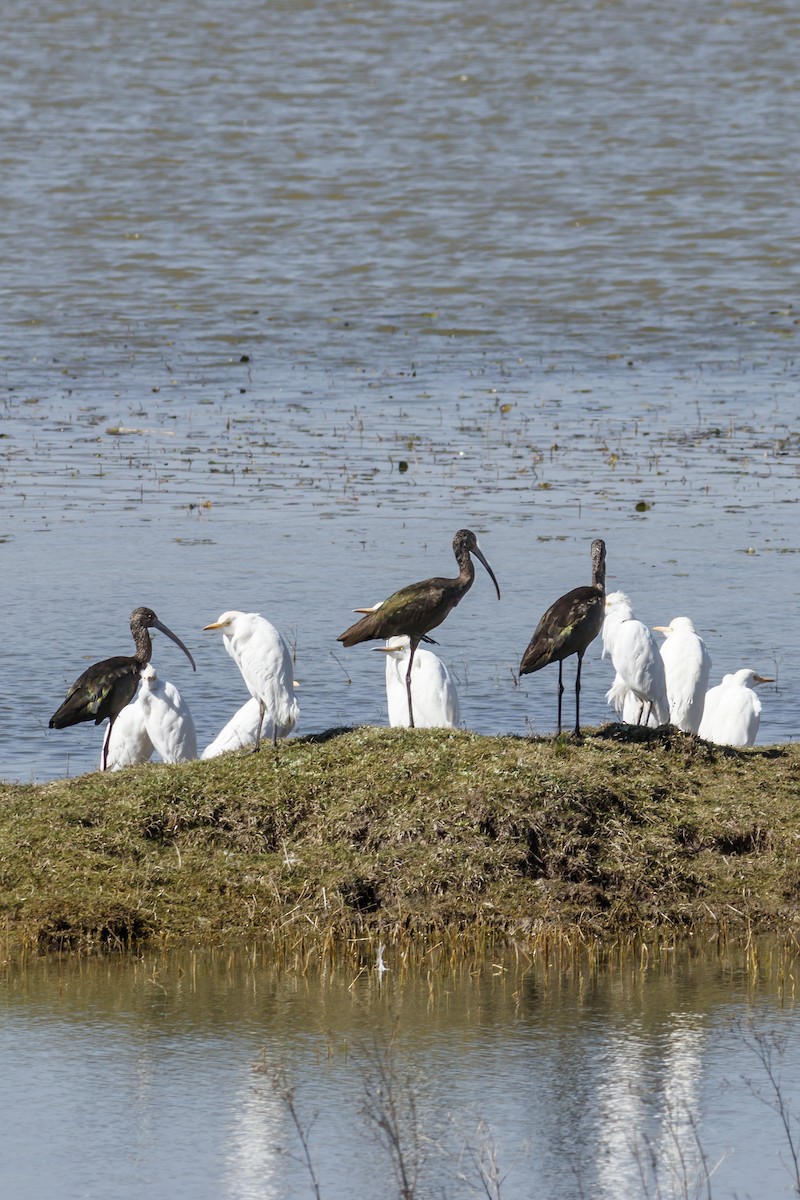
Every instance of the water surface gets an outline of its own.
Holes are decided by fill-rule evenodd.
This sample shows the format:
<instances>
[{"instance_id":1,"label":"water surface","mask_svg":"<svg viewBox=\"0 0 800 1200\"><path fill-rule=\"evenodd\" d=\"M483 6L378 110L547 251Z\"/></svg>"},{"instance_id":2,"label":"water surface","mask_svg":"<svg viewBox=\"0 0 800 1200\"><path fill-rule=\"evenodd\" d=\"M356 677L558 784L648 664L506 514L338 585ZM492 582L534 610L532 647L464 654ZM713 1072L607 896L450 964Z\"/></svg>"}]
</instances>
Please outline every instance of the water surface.
<instances>
[{"instance_id":1,"label":"water surface","mask_svg":"<svg viewBox=\"0 0 800 1200\"><path fill-rule=\"evenodd\" d=\"M564 1200L646 1196L787 1197L793 1194L788 1141L773 1103L778 1098L794 1113L800 1097L795 958L767 942L745 954L715 944L593 954L493 955L450 965L432 945L411 964L400 951L385 951L385 972L376 971L375 947L319 968L315 958L280 966L268 951L173 955L98 961L35 961L4 968L1 1045L4 1122L0 1133L6 1189L34 1200L58 1193L67 1198L150 1196L255 1198L312 1195L299 1127L324 1198L398 1196L393 1160L378 1125L392 1118L407 1172L417 1171L417 1196L467 1197L498 1171L504 1197ZM714 1170L709 1190L702 1182L703 1160ZM778 1079L778 1092L770 1086L767 1065Z\"/></svg>"},{"instance_id":2,"label":"water surface","mask_svg":"<svg viewBox=\"0 0 800 1200\"><path fill-rule=\"evenodd\" d=\"M474 527L502 585L500 605L481 569L473 590L439 632L440 651L459 679L464 723L483 732L548 733L555 723L555 670L516 681L516 668L541 611L561 592L588 580L591 538L606 537L611 586L626 590L649 625L690 614L710 646L714 680L744 665L779 678L765 693L761 743L798 735L798 583L797 261L792 220L800 141L793 108L798 18L791 4L508 3L497 13L477 4L241 4L223 18L217 6L167 0L147 20L99 0L75 10L42 0L32 22L12 24L0 49L2 318L0 459L3 575L9 613L0 696L0 776L27 782L93 769L102 741L94 727L48 732L47 723L69 684L90 662L130 650L128 614L146 602L192 647L198 674L161 640L154 665L183 690L205 745L247 696L233 664L201 628L228 607L263 612L296 646L302 732L387 719L381 666L367 645L343 652L335 641L357 606L374 603L400 585L454 568L450 545L456 528ZM604 721L611 672L594 647L586 658L583 718Z\"/></svg>"}]
</instances>

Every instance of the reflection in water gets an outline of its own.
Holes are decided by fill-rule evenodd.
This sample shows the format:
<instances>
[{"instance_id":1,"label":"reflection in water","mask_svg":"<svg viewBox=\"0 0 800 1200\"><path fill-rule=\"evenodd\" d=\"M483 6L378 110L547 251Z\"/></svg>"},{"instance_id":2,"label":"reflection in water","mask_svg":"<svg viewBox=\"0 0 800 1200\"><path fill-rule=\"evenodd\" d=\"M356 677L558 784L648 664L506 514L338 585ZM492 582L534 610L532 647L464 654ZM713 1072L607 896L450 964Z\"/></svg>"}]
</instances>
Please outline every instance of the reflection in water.
<instances>
[{"instance_id":1,"label":"reflection in water","mask_svg":"<svg viewBox=\"0 0 800 1200\"><path fill-rule=\"evenodd\" d=\"M634 1028L623 1036L612 1037L605 1059L605 1073L598 1089L598 1179L601 1197L614 1197L632 1193L636 1180L640 1178L643 1164L637 1160L636 1148L632 1140L643 1126L644 1047Z\"/></svg>"},{"instance_id":2,"label":"reflection in water","mask_svg":"<svg viewBox=\"0 0 800 1200\"><path fill-rule=\"evenodd\" d=\"M224 1194L236 1200L278 1200L285 1195L285 1181L281 1172L281 1149L287 1143L286 1114L279 1099L270 1088L257 1085L252 1078L248 1078L232 1099L231 1119L227 1132L223 1132L223 1144L227 1146L225 1153L224 1180Z\"/></svg>"},{"instance_id":3,"label":"reflection in water","mask_svg":"<svg viewBox=\"0 0 800 1200\"><path fill-rule=\"evenodd\" d=\"M436 964L435 950L421 947L417 967L387 951L390 968L381 982L346 957L322 970L275 967L267 953L172 954L137 961L37 962L5 967L0 1045L4 1119L0 1143L9 1194L44 1200L60 1180L59 1195L124 1200L135 1194L203 1200L309 1194L310 1178L297 1128L275 1075L287 1086L325 1200L372 1200L377 1190L391 1198L396 1168L385 1137L387 1119L398 1133L404 1162L419 1172L419 1195L466 1196L500 1172L504 1200L568 1200L591 1195L615 1200L696 1195L704 1160L714 1171L714 1198L769 1194L773 1200L792 1194L782 1160L786 1147L781 1122L745 1081L759 1079L757 1060L731 1021L751 1012L759 1026L788 1036L779 1064L783 1098L790 1107L800 1103L800 1050L796 1008L784 985L797 969L794 956L765 942L746 958L731 948L674 947L654 952L649 964L618 949L612 957L568 952L545 961L495 953L487 961Z\"/></svg>"},{"instance_id":4,"label":"reflection in water","mask_svg":"<svg viewBox=\"0 0 800 1200\"><path fill-rule=\"evenodd\" d=\"M661 1135L657 1144L658 1182L663 1186L664 1179L668 1180L668 1192L684 1195L698 1190L697 1183L703 1184L707 1168L714 1166L701 1159L694 1137L700 1126L701 1113L699 1108L702 1079L702 1055L704 1047L704 1033L697 1023L697 1019L676 1014L676 1025L670 1032L665 1055L663 1115L661 1121Z\"/></svg>"},{"instance_id":5,"label":"reflection in water","mask_svg":"<svg viewBox=\"0 0 800 1200\"><path fill-rule=\"evenodd\" d=\"M671 1196L693 1195L706 1178L706 1163L695 1140L701 1117L699 1105L702 1082L702 1052L705 1039L696 1016L676 1013L664 1035L649 1036L639 1027L611 1033L603 1064L604 1069L598 1087L597 1171L600 1196L615 1200L619 1197L635 1195L645 1185L656 1195Z\"/></svg>"}]
</instances>

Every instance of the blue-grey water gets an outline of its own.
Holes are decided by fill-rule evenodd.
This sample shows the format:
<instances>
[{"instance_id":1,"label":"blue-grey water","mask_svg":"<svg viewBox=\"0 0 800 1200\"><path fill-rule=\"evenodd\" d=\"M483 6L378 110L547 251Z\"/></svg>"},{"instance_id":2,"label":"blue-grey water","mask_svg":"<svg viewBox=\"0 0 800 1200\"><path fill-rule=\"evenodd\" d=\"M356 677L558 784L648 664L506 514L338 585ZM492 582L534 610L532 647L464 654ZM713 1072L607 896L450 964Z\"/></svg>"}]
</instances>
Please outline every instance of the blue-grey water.
<instances>
[{"instance_id":1,"label":"blue-grey water","mask_svg":"<svg viewBox=\"0 0 800 1200\"><path fill-rule=\"evenodd\" d=\"M5 964L0 995L3 1195L31 1200L127 1200L132 1197L256 1200L314 1196L311 1169L326 1200L402 1196L395 1174L400 1160L419 1197L503 1196L506 1200L651 1197L780 1198L792 1196L800 1082L795 957L766 942L742 953L714 944L614 951L606 956L555 948L549 955L493 955L452 966L431 945L412 968L399 950L386 949L383 973L377 972L375 950L320 967L315 954L280 968L268 952L147 955L139 959Z\"/></svg>"},{"instance_id":2,"label":"blue-grey water","mask_svg":"<svg viewBox=\"0 0 800 1200\"><path fill-rule=\"evenodd\" d=\"M0 712L0 776L29 782L95 768L102 734L92 726L49 732L46 724L72 680L92 661L130 651L129 612L146 603L192 647L198 674L161 638L153 662L184 693L204 746L247 696L234 665L203 626L229 607L262 612L295 647L303 734L336 725L387 720L381 665L368 645L344 652L336 641L356 607L375 603L402 584L455 569L450 540L458 527L473 527L503 587L499 605L485 572L439 632L440 652L459 680L464 724L484 732L549 732L555 724L555 668L517 682L516 669L539 615L558 594L589 579L589 541L607 539L611 587L626 590L649 625L690 614L713 654L712 682L744 665L779 680L763 693L762 744L798 735L798 593L797 248L793 216L800 143L793 105L798 16L792 4L506 3L499 12L478 4L239 4L233 11L169 0L147 15L95 0L75 10L44 0L26 21L12 22L0 47L2 324L2 554L6 620ZM590 725L606 720L611 671L594 646L586 657L583 716ZM566 671L569 722L573 664Z\"/></svg>"},{"instance_id":3,"label":"blue-grey water","mask_svg":"<svg viewBox=\"0 0 800 1200\"><path fill-rule=\"evenodd\" d=\"M288 636L296 655L302 733L386 718L382 664L366 645L344 652L336 641L355 607L373 604L404 583L453 570L452 534L473 527L502 587L500 604L480 566L473 589L438 632L439 650L457 676L464 724L487 733L548 733L555 726L555 667L518 682L515 669L541 611L562 591L588 581L591 538L606 538L610 587L625 589L648 625L691 615L712 651L712 682L743 665L778 679L766 690L759 743L794 740L800 726L797 514L800 491L796 199L800 143L796 106L800 16L792 3L570 0L346 3L164 1L146 11L101 0L41 0L5 22L0 48L0 532L4 625L0 691L0 779L43 781L96 768L102 732L46 728L69 683L92 661L130 651L129 612L146 603L192 648L198 673L160 636L153 661L190 704L204 746L247 696L235 667L204 626L229 607L262 612ZM510 1197L791 1196L791 1153L744 1026L789 1038L778 1059L793 1131L799 1096L794 964L771 981L715 958L600 973L480 963L446 983L405 972L389 951L389 975L273 976L256 964L132 962L8 968L2 1031L3 1189L13 1197L298 1197L313 1194L292 1121L265 1068L284 1063L326 1198L397 1195L391 1160L363 1111L370 1067L395 1028L404 1122L411 1094L421 1115L419 1196L490 1194L493 1161ZM602 723L612 672L595 645L585 659L582 717ZM700 1150L714 1171L710 1193L695 1174Z\"/></svg>"}]
</instances>

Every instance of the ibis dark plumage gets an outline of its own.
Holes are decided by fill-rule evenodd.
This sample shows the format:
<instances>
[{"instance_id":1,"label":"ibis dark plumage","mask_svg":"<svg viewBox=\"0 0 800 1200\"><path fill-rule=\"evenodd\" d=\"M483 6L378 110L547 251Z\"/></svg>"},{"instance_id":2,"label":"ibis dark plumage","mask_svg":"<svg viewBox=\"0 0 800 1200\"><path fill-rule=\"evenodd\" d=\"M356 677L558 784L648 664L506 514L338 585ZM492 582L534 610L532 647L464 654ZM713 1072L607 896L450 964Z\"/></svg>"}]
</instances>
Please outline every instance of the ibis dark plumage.
<instances>
[{"instance_id":1,"label":"ibis dark plumage","mask_svg":"<svg viewBox=\"0 0 800 1200\"><path fill-rule=\"evenodd\" d=\"M139 607L131 613L130 626L136 649L134 656L115 656L94 664L81 674L69 690L64 701L48 722L50 728L64 728L86 721L93 721L99 725L105 718L109 718L109 733L119 713L134 698L141 673L150 661L152 646L148 630L152 628L158 629L182 649L195 669L195 663L187 647L156 615L149 607ZM108 740L107 736L104 744L103 769L107 766Z\"/></svg>"},{"instance_id":2,"label":"ibis dark plumage","mask_svg":"<svg viewBox=\"0 0 800 1200\"><path fill-rule=\"evenodd\" d=\"M561 733L561 721L563 688L562 671L564 659L574 654L578 657L576 681L576 734L580 733L579 707L582 658L588 646L599 634L603 624L605 608L605 542L596 538L591 547L593 573L591 585L576 588L561 596L544 613L522 658L519 670L520 675L534 672L556 660L559 665L558 703L558 732Z\"/></svg>"},{"instance_id":3,"label":"ibis dark plumage","mask_svg":"<svg viewBox=\"0 0 800 1200\"><path fill-rule=\"evenodd\" d=\"M441 624L470 588L475 576L472 554L480 561L490 575L500 600L500 589L491 567L479 548L475 534L466 528L457 532L453 541L453 549L459 568L459 574L455 578L435 577L401 588L371 610L357 610L367 613L336 639L349 647L365 641L408 636L410 650L406 682L410 726L414 727L411 687L411 675L415 653L420 641L429 640L428 633Z\"/></svg>"}]
</instances>

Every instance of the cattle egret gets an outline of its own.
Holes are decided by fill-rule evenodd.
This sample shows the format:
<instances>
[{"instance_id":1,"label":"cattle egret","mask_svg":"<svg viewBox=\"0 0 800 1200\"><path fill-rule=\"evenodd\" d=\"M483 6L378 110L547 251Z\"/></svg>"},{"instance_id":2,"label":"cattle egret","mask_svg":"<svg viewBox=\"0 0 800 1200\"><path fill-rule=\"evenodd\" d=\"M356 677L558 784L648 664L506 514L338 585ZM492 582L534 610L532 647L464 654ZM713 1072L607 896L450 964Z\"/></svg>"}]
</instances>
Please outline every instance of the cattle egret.
<instances>
[{"instance_id":1,"label":"cattle egret","mask_svg":"<svg viewBox=\"0 0 800 1200\"><path fill-rule=\"evenodd\" d=\"M655 631L664 633L666 638L660 650L664 662L671 723L685 732L697 733L701 722L711 666L711 659L705 642L696 632L693 622L687 617L676 617L666 626L654 626Z\"/></svg>"},{"instance_id":2,"label":"cattle egret","mask_svg":"<svg viewBox=\"0 0 800 1200\"><path fill-rule=\"evenodd\" d=\"M150 760L154 752L154 747L147 732L143 708L135 700L121 710L113 724L106 727L100 759L101 769L113 771L129 766L139 765Z\"/></svg>"},{"instance_id":3,"label":"cattle egret","mask_svg":"<svg viewBox=\"0 0 800 1200\"><path fill-rule=\"evenodd\" d=\"M259 614L233 610L225 612L214 622L204 627L205 630L221 630L226 650L237 664L250 694L259 703L259 718L253 750L258 751L265 719L271 723L271 740L274 747L278 737L285 737L295 726L298 714L298 707L295 699L291 653L285 640L271 624Z\"/></svg>"},{"instance_id":4,"label":"cattle egret","mask_svg":"<svg viewBox=\"0 0 800 1200\"><path fill-rule=\"evenodd\" d=\"M646 724L653 713L657 724L666 724L670 718L664 665L656 640L649 628L635 617L630 598L620 590L607 594L605 601L605 617L602 630L603 655L609 654L616 672L616 677L606 697L608 703L624 714L626 701L630 712L629 693L638 703L638 712L631 723L641 724L644 716Z\"/></svg>"},{"instance_id":5,"label":"cattle egret","mask_svg":"<svg viewBox=\"0 0 800 1200\"><path fill-rule=\"evenodd\" d=\"M753 689L759 684L773 682L773 678L761 676L751 669L742 669L734 673L725 675L721 683L707 691L703 714L698 733L701 738L718 744L741 747L754 745L759 728L762 704L760 699Z\"/></svg>"},{"instance_id":6,"label":"cattle egret","mask_svg":"<svg viewBox=\"0 0 800 1200\"><path fill-rule=\"evenodd\" d=\"M214 739L201 753L201 759L213 758L226 752L254 745L261 722L260 705L258 699L251 698L242 705ZM267 722L264 731L264 736L272 737L272 722Z\"/></svg>"},{"instance_id":7,"label":"cattle egret","mask_svg":"<svg viewBox=\"0 0 800 1200\"><path fill-rule=\"evenodd\" d=\"M135 703L143 710L147 732L155 750L165 763L174 763L193 760L198 756L195 724L188 706L175 685L168 681L160 681L154 668L150 664L142 670L139 694Z\"/></svg>"},{"instance_id":8,"label":"cattle egret","mask_svg":"<svg viewBox=\"0 0 800 1200\"><path fill-rule=\"evenodd\" d=\"M420 647L415 655L411 679L411 687L416 727L458 727L460 720L460 706L455 684L445 664L432 652ZM388 640L387 645L378 649L386 655L385 673L389 726L408 726L409 722L405 681L410 651L409 637L396 637Z\"/></svg>"}]
</instances>

